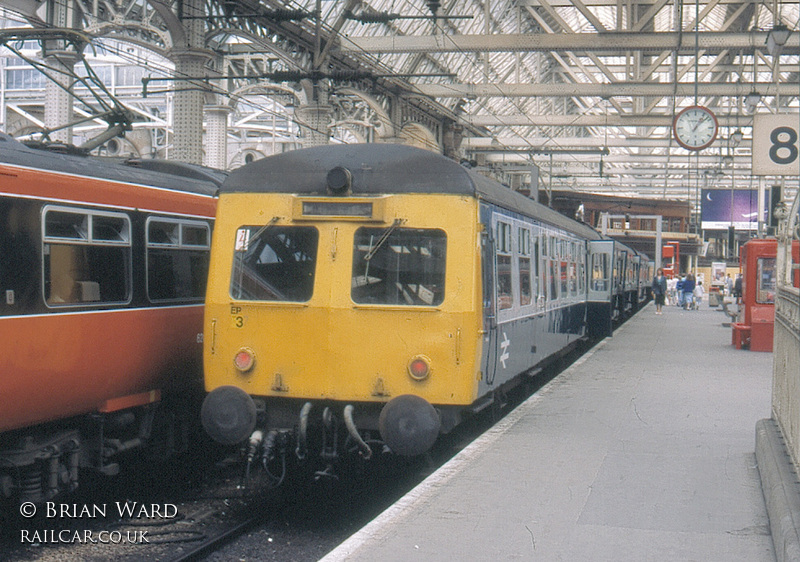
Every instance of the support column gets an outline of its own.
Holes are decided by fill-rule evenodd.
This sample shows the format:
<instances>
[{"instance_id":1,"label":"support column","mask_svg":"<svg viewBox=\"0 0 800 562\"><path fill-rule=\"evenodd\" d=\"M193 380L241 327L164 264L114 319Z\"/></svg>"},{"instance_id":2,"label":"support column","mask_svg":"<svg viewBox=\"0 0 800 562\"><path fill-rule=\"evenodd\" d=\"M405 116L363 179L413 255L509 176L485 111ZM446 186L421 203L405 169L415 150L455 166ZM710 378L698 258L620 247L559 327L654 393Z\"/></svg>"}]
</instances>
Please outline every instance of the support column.
<instances>
[{"instance_id":1,"label":"support column","mask_svg":"<svg viewBox=\"0 0 800 562\"><path fill-rule=\"evenodd\" d=\"M205 48L205 23L202 19L193 17L204 13L205 8L203 0L182 0L178 5L178 17L191 16L181 21L184 34L177 41L168 56L175 64L175 91L173 101L172 150L167 153L169 158L193 164L203 164L203 109L206 91L206 76L210 74L206 69L206 63L213 58L213 54Z\"/></svg>"},{"instance_id":2,"label":"support column","mask_svg":"<svg viewBox=\"0 0 800 562\"><path fill-rule=\"evenodd\" d=\"M224 105L208 105L204 107L207 125L205 147L205 165L220 170L226 170L228 165L227 134L228 116L233 110L230 106Z\"/></svg>"},{"instance_id":3,"label":"support column","mask_svg":"<svg viewBox=\"0 0 800 562\"><path fill-rule=\"evenodd\" d=\"M329 144L329 132L328 128L331 123L333 112L333 107L328 104L309 104L298 107L295 112L295 116L303 134L302 145L305 148Z\"/></svg>"},{"instance_id":4,"label":"support column","mask_svg":"<svg viewBox=\"0 0 800 562\"><path fill-rule=\"evenodd\" d=\"M442 138L443 154L448 157L455 160L459 160L461 153L461 146L463 138L463 126L453 121L446 121L442 127L443 131Z\"/></svg>"},{"instance_id":5,"label":"support column","mask_svg":"<svg viewBox=\"0 0 800 562\"><path fill-rule=\"evenodd\" d=\"M173 106L172 141L172 150L168 153L169 158L188 163L203 164L203 110L205 93L202 80L176 80ZM173 50L170 57L175 63L175 77L199 78L205 75L205 63L210 59L210 55L207 51L199 49L187 49L181 51Z\"/></svg>"},{"instance_id":6,"label":"support column","mask_svg":"<svg viewBox=\"0 0 800 562\"><path fill-rule=\"evenodd\" d=\"M73 71L78 54L64 40L50 40L44 42L42 56L46 65L53 69L48 73L51 78L46 81L45 90L44 122L46 129L57 129L72 122L74 99L71 93L74 87ZM80 29L77 9L70 0L60 2L47 2L47 25L52 28L73 29ZM72 128L68 127L55 131L49 135L50 140L73 144Z\"/></svg>"},{"instance_id":7,"label":"support column","mask_svg":"<svg viewBox=\"0 0 800 562\"><path fill-rule=\"evenodd\" d=\"M52 79L48 79L45 86L44 122L46 129L57 129L49 135L50 140L69 144L73 144L73 132L72 127L61 128L70 123L73 119L74 98L71 93L75 83L71 76L73 72L76 59L76 53L67 51L60 51L55 53L49 51L45 60L46 65L54 70L50 72Z\"/></svg>"}]
</instances>

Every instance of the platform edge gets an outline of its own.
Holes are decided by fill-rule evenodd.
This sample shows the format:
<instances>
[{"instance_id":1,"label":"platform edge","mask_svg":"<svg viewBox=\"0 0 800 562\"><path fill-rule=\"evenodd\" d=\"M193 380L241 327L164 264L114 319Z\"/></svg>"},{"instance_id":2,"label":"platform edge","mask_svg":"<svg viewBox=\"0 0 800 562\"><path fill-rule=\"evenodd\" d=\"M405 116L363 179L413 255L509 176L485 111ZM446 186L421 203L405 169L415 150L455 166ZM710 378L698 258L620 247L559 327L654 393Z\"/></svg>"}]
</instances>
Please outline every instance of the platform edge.
<instances>
[{"instance_id":1,"label":"platform edge","mask_svg":"<svg viewBox=\"0 0 800 562\"><path fill-rule=\"evenodd\" d=\"M778 562L800 562L800 488L779 428L772 418L759 420L756 424L756 442L755 453L768 515L775 555Z\"/></svg>"}]
</instances>

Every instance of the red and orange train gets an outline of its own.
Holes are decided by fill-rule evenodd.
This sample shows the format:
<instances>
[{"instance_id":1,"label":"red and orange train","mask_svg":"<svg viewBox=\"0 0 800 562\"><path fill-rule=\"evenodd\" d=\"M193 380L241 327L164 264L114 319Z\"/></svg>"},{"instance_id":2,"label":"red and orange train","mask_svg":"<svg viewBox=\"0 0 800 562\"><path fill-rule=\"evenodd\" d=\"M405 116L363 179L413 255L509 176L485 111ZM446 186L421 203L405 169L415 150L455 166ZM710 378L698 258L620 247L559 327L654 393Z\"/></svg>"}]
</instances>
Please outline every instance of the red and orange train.
<instances>
[{"instance_id":1,"label":"red and orange train","mask_svg":"<svg viewBox=\"0 0 800 562\"><path fill-rule=\"evenodd\" d=\"M81 468L114 474L121 454L154 444L162 452L178 447L179 405L201 391L203 303L217 190L224 174L202 168L155 161L117 162L30 148L0 133L0 429L0 499L40 502L77 487Z\"/></svg>"}]
</instances>

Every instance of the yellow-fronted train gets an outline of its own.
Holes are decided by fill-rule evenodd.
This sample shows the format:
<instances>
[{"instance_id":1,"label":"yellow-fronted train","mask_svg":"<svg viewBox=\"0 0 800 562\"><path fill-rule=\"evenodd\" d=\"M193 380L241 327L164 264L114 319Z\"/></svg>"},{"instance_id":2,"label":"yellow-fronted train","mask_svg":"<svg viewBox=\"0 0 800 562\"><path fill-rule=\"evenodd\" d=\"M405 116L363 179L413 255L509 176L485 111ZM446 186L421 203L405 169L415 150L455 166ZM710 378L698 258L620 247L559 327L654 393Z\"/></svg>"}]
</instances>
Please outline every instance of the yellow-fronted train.
<instances>
[{"instance_id":1,"label":"yellow-fronted train","mask_svg":"<svg viewBox=\"0 0 800 562\"><path fill-rule=\"evenodd\" d=\"M645 298L653 263L623 245L439 154L399 144L324 145L258 160L231 173L220 190L205 310L204 377L208 394L202 408L202 425L218 443L241 444L249 463L262 462L267 466L285 466L285 455L322 459L331 471L338 458L358 454L368 460L377 449L405 456L421 455L467 416L491 405L507 390L586 339L610 336L615 318L633 313Z\"/></svg>"}]
</instances>

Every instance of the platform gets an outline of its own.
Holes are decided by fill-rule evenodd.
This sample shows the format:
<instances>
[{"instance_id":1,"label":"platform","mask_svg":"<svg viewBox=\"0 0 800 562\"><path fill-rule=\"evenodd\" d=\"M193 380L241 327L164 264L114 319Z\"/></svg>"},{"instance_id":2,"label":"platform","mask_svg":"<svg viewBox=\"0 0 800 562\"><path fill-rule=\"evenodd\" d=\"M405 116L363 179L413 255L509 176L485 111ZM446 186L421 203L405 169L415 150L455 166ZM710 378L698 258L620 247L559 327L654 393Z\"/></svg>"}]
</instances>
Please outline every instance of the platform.
<instances>
[{"instance_id":1,"label":"platform","mask_svg":"<svg viewBox=\"0 0 800 562\"><path fill-rule=\"evenodd\" d=\"M324 562L495 560L582 561L772 561L776 560L754 450L756 422L770 416L772 354L737 350L731 343L731 328L721 326L727 319L717 308L686 312L671 305L655 316L652 303L605 340L385 512L325 557Z\"/></svg>"}]
</instances>

